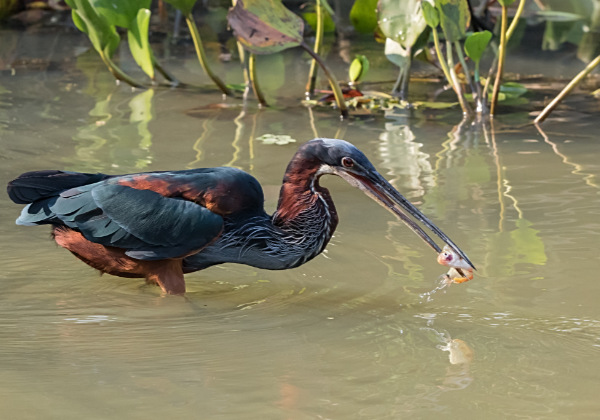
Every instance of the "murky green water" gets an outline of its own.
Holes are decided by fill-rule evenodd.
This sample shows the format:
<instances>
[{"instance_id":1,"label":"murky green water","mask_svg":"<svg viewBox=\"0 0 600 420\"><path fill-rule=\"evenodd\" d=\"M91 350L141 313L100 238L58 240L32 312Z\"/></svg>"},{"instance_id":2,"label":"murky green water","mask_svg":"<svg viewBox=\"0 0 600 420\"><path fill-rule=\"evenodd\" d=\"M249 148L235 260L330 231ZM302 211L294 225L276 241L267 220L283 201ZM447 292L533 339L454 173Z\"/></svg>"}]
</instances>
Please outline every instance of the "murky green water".
<instances>
[{"instance_id":1,"label":"murky green water","mask_svg":"<svg viewBox=\"0 0 600 420\"><path fill-rule=\"evenodd\" d=\"M65 61L84 40L68 35L55 39L3 32L2 39L13 36L22 55L35 43L35 54L54 41L53 57L40 69L23 66L0 72L0 180L3 184L24 171L49 168L115 173L232 165L254 174L264 186L269 211L274 208L283 171L299 143L317 136L346 138L362 149L384 176L421 208L467 252L479 269L473 281L430 294L443 271L431 250L386 211L337 178L323 181L332 192L342 222L326 253L296 270L273 272L226 264L187 276L188 298L166 296L139 280L99 275L50 242L48 229L14 226L20 208L0 195L0 242L2 249L0 312L0 404L3 418L103 419L108 418L316 419L473 418L594 418L600 409L598 373L600 369L600 315L597 247L600 237L599 147L597 118L583 116L544 125L545 134L530 126L519 129L501 123L527 120L527 115L514 114L497 120L494 134L472 127L457 127L456 113L434 119L428 114L399 115L340 123L334 113L289 106L271 90L277 109L192 110L220 101L219 95L170 90L135 92L114 85L94 55ZM305 68L288 66L282 80L292 86L302 86ZM265 134L288 134L298 142L275 146L256 139ZM176 57L171 63L185 78L200 69ZM222 72L238 74L233 63Z\"/></svg>"}]
</instances>

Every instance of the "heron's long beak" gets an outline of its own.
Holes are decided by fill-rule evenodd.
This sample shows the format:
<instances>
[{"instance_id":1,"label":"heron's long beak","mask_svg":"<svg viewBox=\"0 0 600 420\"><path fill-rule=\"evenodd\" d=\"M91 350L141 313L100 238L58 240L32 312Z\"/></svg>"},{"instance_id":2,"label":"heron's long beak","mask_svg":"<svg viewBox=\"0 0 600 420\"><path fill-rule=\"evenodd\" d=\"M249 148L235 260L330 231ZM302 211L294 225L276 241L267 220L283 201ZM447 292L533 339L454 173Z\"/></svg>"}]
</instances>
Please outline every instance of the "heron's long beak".
<instances>
[{"instance_id":1,"label":"heron's long beak","mask_svg":"<svg viewBox=\"0 0 600 420\"><path fill-rule=\"evenodd\" d=\"M442 250L425 231L408 216L410 215L427 227L448 245L455 252L468 263L471 267L475 268L465 253L443 232L430 220L422 213L409 201L403 196L386 180L378 172L370 173L367 177L348 171L338 170L334 172L352 185L360 189L374 200L394 214L439 254Z\"/></svg>"}]
</instances>

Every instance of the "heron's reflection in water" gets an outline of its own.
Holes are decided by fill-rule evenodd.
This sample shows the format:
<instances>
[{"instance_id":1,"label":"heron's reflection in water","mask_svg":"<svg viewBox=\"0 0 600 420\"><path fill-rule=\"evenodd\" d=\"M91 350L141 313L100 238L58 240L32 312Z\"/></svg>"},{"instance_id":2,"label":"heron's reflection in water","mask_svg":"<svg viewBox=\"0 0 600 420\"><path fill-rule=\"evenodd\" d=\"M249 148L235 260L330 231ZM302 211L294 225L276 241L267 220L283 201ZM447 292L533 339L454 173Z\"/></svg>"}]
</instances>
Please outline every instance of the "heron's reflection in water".
<instances>
[{"instance_id":1,"label":"heron's reflection in water","mask_svg":"<svg viewBox=\"0 0 600 420\"><path fill-rule=\"evenodd\" d=\"M472 383L474 379L470 371L470 366L474 358L474 350L464 341L457 338L452 339L448 332L440 332L432 328L422 328L433 335L435 341L439 343L435 347L450 354L448 355L450 364L446 369L446 373L442 383L439 388L446 391L466 389Z\"/></svg>"}]
</instances>

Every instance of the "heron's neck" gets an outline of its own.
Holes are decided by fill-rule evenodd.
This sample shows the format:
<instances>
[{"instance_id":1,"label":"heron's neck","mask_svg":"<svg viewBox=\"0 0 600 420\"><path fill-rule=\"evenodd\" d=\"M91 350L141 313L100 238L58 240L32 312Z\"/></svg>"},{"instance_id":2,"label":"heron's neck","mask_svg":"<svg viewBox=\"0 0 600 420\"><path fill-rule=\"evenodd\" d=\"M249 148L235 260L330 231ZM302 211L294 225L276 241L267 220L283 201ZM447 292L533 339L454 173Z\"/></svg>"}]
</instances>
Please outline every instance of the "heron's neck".
<instances>
[{"instance_id":1,"label":"heron's neck","mask_svg":"<svg viewBox=\"0 0 600 420\"><path fill-rule=\"evenodd\" d=\"M277 209L272 218L273 224L283 230L293 234L306 236L311 235L320 236L324 247L332 236L338 222L338 218L335 206L327 189L319 185L319 165L310 166L305 164L294 165L294 161L292 161L285 174L281 190Z\"/></svg>"}]
</instances>

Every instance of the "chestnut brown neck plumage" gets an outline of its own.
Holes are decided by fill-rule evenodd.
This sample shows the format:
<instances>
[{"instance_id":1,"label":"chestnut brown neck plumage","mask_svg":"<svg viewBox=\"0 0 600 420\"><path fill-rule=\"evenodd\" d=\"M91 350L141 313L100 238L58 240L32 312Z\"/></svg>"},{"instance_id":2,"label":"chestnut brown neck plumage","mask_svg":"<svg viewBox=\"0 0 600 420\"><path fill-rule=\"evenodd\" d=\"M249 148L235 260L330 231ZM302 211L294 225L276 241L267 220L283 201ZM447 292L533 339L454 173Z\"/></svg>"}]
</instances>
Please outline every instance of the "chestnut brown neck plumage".
<instances>
[{"instance_id":1,"label":"chestnut brown neck plumage","mask_svg":"<svg viewBox=\"0 0 600 420\"><path fill-rule=\"evenodd\" d=\"M328 218L329 231L322 233L329 239L337 226L338 220L336 209L328 190L319 184L320 173L323 163L319 160L299 151L290 162L286 170L280 192L277 210L273 216L274 225L286 229L298 224L298 218L303 214L310 218L317 219Z\"/></svg>"}]
</instances>

